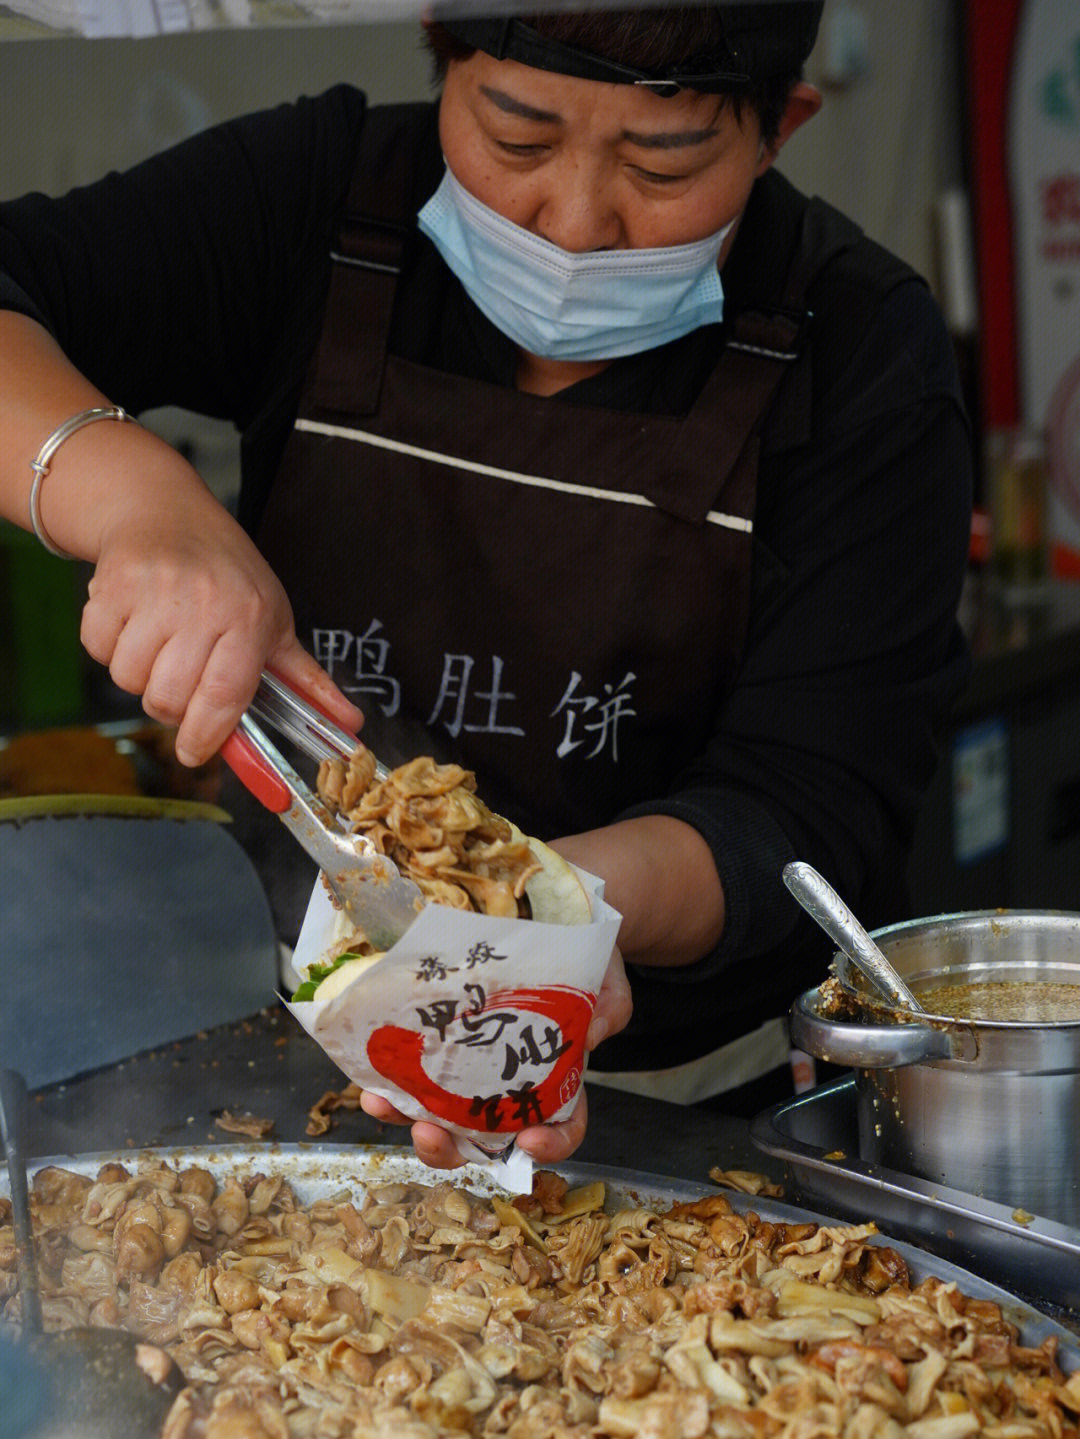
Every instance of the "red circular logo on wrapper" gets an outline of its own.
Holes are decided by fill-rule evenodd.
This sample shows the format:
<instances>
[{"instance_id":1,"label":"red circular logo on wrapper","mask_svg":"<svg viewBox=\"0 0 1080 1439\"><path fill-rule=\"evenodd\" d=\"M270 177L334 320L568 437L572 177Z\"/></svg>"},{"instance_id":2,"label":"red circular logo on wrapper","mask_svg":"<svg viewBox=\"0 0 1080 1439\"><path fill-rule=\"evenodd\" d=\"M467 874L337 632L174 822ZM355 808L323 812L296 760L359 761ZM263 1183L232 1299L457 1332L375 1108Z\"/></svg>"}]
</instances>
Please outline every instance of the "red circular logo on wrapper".
<instances>
[{"instance_id":1,"label":"red circular logo on wrapper","mask_svg":"<svg viewBox=\"0 0 1080 1439\"><path fill-rule=\"evenodd\" d=\"M585 1038L597 996L565 985L503 990L488 995L481 984L466 984L462 997L438 999L417 1008L419 1028L388 1024L376 1028L367 1041L367 1059L378 1074L412 1096L432 1114L458 1128L509 1134L548 1120L574 1098L581 1084Z\"/></svg>"}]
</instances>

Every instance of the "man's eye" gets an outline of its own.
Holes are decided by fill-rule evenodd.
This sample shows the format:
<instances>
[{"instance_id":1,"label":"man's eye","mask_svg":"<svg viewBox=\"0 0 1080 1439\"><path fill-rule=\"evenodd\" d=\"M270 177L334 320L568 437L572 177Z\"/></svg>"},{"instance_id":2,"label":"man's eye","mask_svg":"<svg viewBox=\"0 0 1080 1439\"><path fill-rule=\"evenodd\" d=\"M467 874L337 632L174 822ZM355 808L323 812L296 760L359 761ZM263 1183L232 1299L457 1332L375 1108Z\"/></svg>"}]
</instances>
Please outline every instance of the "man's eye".
<instances>
[{"instance_id":1,"label":"man's eye","mask_svg":"<svg viewBox=\"0 0 1080 1439\"><path fill-rule=\"evenodd\" d=\"M543 153L547 147L538 143L530 144L513 143L496 139L496 145L505 152L517 156L531 156Z\"/></svg>"},{"instance_id":2,"label":"man's eye","mask_svg":"<svg viewBox=\"0 0 1080 1439\"><path fill-rule=\"evenodd\" d=\"M684 175L653 172L639 167L634 168L639 177L652 184L662 185L675 183L686 178Z\"/></svg>"}]
</instances>

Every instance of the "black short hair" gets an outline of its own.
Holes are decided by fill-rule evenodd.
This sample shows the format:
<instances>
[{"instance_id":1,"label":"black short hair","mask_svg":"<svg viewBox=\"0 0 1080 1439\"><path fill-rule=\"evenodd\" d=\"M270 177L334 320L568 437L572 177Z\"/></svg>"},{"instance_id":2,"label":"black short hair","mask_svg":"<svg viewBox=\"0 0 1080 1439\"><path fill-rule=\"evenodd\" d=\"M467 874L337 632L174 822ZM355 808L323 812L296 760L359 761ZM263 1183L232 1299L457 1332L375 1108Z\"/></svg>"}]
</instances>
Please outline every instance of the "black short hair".
<instances>
[{"instance_id":1,"label":"black short hair","mask_svg":"<svg viewBox=\"0 0 1080 1439\"><path fill-rule=\"evenodd\" d=\"M723 20L736 12L754 15L759 29L768 21L781 39L779 66L767 65L763 74L750 69L749 83L727 98L740 121L745 105L756 115L765 144L773 142L792 88L802 76L802 52L808 53L821 7L810 0L799 0L798 6L780 3L741 5L737 3L626 10L570 11L518 16L519 21L544 38L572 49L588 52L644 72L664 74L678 66L704 58L731 54ZM444 24L436 20L425 28L426 42L433 58L435 82L441 83L451 60L469 58L477 48L452 33L454 21ZM801 37L793 47L786 45L792 14L814 16L808 40ZM784 53L793 48L796 58L787 58Z\"/></svg>"}]
</instances>

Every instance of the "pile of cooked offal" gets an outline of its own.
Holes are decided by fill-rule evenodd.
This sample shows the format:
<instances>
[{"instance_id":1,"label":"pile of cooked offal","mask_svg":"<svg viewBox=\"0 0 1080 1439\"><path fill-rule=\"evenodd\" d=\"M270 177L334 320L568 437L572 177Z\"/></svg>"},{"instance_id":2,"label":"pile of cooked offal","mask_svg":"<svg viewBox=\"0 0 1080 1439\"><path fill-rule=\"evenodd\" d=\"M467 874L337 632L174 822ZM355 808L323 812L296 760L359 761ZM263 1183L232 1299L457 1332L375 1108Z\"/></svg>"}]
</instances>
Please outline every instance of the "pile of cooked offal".
<instances>
[{"instance_id":1,"label":"pile of cooked offal","mask_svg":"<svg viewBox=\"0 0 1080 1439\"><path fill-rule=\"evenodd\" d=\"M658 1212L646 1207L608 1211L600 1182L573 1189L551 1172L538 1174L531 1196L486 1199L448 1182L376 1184L302 1205L282 1175L214 1178L206 1169L107 1165L93 1179L53 1166L34 1176L32 1197L43 1268L45 1326L120 1325L167 1349L187 1378L164 1427L166 1439L367 1439L435 1439L439 1436L505 1436L509 1439L704 1439L821 1439L957 1439L976 1434L1005 1439L1077 1436L1080 1378L1061 1373L1053 1339L1025 1348L998 1306L931 1277L913 1286L901 1256L876 1241L876 1227L778 1223L735 1210L721 1193ZM10 1207L0 1208L0 1294L4 1321L18 1320L19 1302Z\"/></svg>"}]
</instances>

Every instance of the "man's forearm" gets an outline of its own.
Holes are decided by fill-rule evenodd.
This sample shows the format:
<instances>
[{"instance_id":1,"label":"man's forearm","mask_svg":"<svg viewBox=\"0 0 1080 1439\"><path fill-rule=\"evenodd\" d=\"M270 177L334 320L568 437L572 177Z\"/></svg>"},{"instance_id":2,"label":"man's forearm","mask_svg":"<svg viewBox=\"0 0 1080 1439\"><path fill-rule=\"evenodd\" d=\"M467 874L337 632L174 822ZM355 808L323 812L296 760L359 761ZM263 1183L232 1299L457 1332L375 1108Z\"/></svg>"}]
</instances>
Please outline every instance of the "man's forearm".
<instances>
[{"instance_id":1,"label":"man's forearm","mask_svg":"<svg viewBox=\"0 0 1080 1439\"><path fill-rule=\"evenodd\" d=\"M198 504L209 505L210 498L195 473L165 442L139 426L97 422L76 431L56 449L39 495L39 516L52 542L78 558L97 561L105 528L141 507L155 484L187 487ZM116 404L117 397L104 395L71 364L51 335L34 320L14 311L0 311L0 435L0 516L29 529L29 501L34 475L30 464L50 435L63 423L84 410Z\"/></svg>"},{"instance_id":2,"label":"man's forearm","mask_svg":"<svg viewBox=\"0 0 1080 1439\"><path fill-rule=\"evenodd\" d=\"M683 966L694 962L713 950L722 935L725 913L724 895L710 848L697 830L680 820L664 815L651 815L622 820L610 826L555 841L551 846L572 862L605 879L605 897L624 917L618 942L627 962L661 966Z\"/></svg>"},{"instance_id":3,"label":"man's forearm","mask_svg":"<svg viewBox=\"0 0 1080 1439\"><path fill-rule=\"evenodd\" d=\"M0 515L24 527L28 525L28 504L33 475L29 464L52 431L66 419L84 409L112 403L70 364L50 334L35 321L17 312L0 311L0 432L5 440L0 448ZM62 462L59 451L54 462L58 470Z\"/></svg>"}]
</instances>

